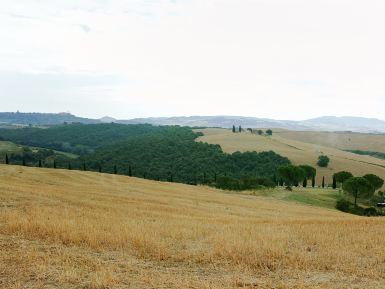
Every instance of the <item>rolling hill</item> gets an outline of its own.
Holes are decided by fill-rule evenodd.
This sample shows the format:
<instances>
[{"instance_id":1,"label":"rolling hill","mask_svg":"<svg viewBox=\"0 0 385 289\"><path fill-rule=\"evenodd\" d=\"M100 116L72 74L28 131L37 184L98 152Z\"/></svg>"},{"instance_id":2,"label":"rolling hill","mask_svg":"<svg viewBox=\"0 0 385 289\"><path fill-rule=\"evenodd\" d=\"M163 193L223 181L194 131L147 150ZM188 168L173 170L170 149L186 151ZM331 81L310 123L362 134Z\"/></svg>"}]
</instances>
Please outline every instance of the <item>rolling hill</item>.
<instances>
[{"instance_id":1,"label":"rolling hill","mask_svg":"<svg viewBox=\"0 0 385 289\"><path fill-rule=\"evenodd\" d=\"M197 140L213 144L219 144L225 152L231 153L237 151L245 152L246 151L265 151L272 150L277 153L288 158L296 165L307 164L315 166L319 155L324 154L330 157L331 161L327 168L321 168L317 167L317 182L319 185L324 175L327 183L331 183L333 174L338 171L347 170L358 176L370 173L373 173L385 179L385 160L383 160L369 156L358 155L338 149L339 144L331 145L332 142L327 140L322 133L318 133L320 144L317 143L319 140L311 137L316 133L291 132L281 131L274 132L272 137L260 136L248 133L233 133L229 130L223 129L199 129L204 135ZM377 148L381 147L381 141L376 138L384 138L384 136L368 135L359 135L355 140L361 147L368 143ZM377 144L369 138L372 137L377 140Z\"/></svg>"},{"instance_id":2,"label":"rolling hill","mask_svg":"<svg viewBox=\"0 0 385 289\"><path fill-rule=\"evenodd\" d=\"M100 123L100 121L92 119L79 117L73 115L69 113L33 113L11 112L0 112L0 124L6 124L26 126L31 125L56 125L66 123L64 122L71 123L82 123L86 124L95 123Z\"/></svg>"},{"instance_id":3,"label":"rolling hill","mask_svg":"<svg viewBox=\"0 0 385 289\"><path fill-rule=\"evenodd\" d=\"M238 126L254 128L276 128L292 130L317 131L349 131L362 132L385 133L385 121L379 120L379 119L359 117L344 117L326 116L302 121L284 120L279 120L264 118L236 116L182 116L178 117L138 118L125 121L123 120L114 120L117 122L130 124L147 123L155 125L180 125L194 127L210 127L229 128L234 125Z\"/></svg>"},{"instance_id":4,"label":"rolling hill","mask_svg":"<svg viewBox=\"0 0 385 289\"><path fill-rule=\"evenodd\" d=\"M301 131L296 131L280 130L276 133L283 138L298 141L309 143L336 148L342 150L355 150L370 151L381 152L385 153L385 134L369 134L349 132L323 132Z\"/></svg>"},{"instance_id":5,"label":"rolling hill","mask_svg":"<svg viewBox=\"0 0 385 289\"><path fill-rule=\"evenodd\" d=\"M106 116L99 119L93 119L80 117L67 113L42 113L0 112L0 125L45 126L56 125L66 123L81 123L85 124L96 123L104 123L137 124L168 125L175 125L195 127L214 127L229 128L233 125L254 128L277 128L293 130L312 131L350 131L370 133L385 133L385 121L373 118L355 117L343 117L327 116L300 121L286 120L278 120L265 118L236 116L187 116L135 118L126 120L124 119L116 119L112 117Z\"/></svg>"},{"instance_id":6,"label":"rolling hill","mask_svg":"<svg viewBox=\"0 0 385 289\"><path fill-rule=\"evenodd\" d=\"M385 281L385 273L382 265L385 258L385 245L383 238L385 231L385 219L353 216L332 210L278 200L274 198L226 193L207 187L158 182L122 176L85 172L0 165L0 282L1 288L208 288L305 288L367 288L371 289L380 288Z\"/></svg>"}]
</instances>

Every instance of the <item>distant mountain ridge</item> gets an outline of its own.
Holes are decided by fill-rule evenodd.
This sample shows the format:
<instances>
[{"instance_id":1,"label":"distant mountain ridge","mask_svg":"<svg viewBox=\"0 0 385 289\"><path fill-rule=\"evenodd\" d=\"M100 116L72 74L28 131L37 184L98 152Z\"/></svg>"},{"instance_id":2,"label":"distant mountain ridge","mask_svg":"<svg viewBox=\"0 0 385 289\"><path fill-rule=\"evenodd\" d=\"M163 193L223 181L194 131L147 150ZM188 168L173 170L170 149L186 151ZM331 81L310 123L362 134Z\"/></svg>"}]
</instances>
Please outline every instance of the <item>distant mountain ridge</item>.
<instances>
[{"instance_id":1,"label":"distant mountain ridge","mask_svg":"<svg viewBox=\"0 0 385 289\"><path fill-rule=\"evenodd\" d=\"M53 125L62 124L66 122L69 123L75 123L77 122L86 124L99 123L99 120L78 117L69 113L34 113L36 112L31 113L13 112L0 112L0 124L25 125Z\"/></svg>"},{"instance_id":2,"label":"distant mountain ridge","mask_svg":"<svg viewBox=\"0 0 385 289\"><path fill-rule=\"evenodd\" d=\"M263 118L235 116L191 116L187 117L183 116L181 117L138 118L129 120L116 120L116 122L131 124L146 123L157 125L182 125L194 127L202 127L200 126L230 128L232 125L255 128L279 128L291 130L304 130L327 131L349 131L358 132L381 133L385 133L385 121L373 118L356 117L346 116L341 117L331 116L326 116L302 121L284 120L278 120Z\"/></svg>"},{"instance_id":3,"label":"distant mountain ridge","mask_svg":"<svg viewBox=\"0 0 385 289\"><path fill-rule=\"evenodd\" d=\"M108 123L112 122L124 124L140 124L145 123L155 125L177 125L195 127L215 127L230 128L234 125L240 125L245 128L249 127L254 128L279 128L291 130L335 131L347 131L373 133L385 133L385 121L373 118L356 117L346 116L341 117L331 116L320 117L301 121L285 120L278 120L263 118L236 116L193 116L137 118L126 120L119 120L108 116L98 119L93 119L80 117L67 113L32 113L10 112L0 112L0 124L35 125L52 125L63 124L64 122L71 123L82 123L86 124L99 123Z\"/></svg>"}]
</instances>

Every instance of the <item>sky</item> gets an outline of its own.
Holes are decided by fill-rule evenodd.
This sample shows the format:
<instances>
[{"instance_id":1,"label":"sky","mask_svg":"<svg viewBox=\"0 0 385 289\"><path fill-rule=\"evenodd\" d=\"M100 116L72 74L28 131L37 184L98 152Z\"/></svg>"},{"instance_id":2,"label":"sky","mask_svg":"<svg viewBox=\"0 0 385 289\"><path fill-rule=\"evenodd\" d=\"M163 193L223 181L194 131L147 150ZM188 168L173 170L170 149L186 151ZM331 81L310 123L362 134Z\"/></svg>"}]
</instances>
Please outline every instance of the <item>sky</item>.
<instances>
[{"instance_id":1,"label":"sky","mask_svg":"<svg viewBox=\"0 0 385 289\"><path fill-rule=\"evenodd\" d=\"M385 0L140 0L2 0L0 8L0 111L45 112L68 112L85 117L102 117L106 115L122 119L155 116L208 115L235 115L300 120L326 115L345 115L373 117L385 120Z\"/></svg>"}]
</instances>

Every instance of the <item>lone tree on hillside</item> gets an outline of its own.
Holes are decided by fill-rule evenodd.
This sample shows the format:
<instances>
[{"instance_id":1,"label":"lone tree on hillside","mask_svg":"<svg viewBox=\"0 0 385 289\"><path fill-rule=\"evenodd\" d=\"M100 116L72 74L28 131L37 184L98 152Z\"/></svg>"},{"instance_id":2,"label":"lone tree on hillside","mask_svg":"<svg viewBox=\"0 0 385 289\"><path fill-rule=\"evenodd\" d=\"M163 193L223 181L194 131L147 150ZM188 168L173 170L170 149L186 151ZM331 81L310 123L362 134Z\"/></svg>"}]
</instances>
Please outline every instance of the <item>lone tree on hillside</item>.
<instances>
[{"instance_id":1,"label":"lone tree on hillside","mask_svg":"<svg viewBox=\"0 0 385 289\"><path fill-rule=\"evenodd\" d=\"M286 189L291 190L293 185L297 184L304 178L305 174L304 170L297 166L292 165L288 165L286 166L282 166L278 168L278 174L282 179L285 183L286 187Z\"/></svg>"},{"instance_id":2,"label":"lone tree on hillside","mask_svg":"<svg viewBox=\"0 0 385 289\"><path fill-rule=\"evenodd\" d=\"M273 132L271 129L267 129L269 130L266 130L266 134L270 136L274 133Z\"/></svg>"},{"instance_id":3,"label":"lone tree on hillside","mask_svg":"<svg viewBox=\"0 0 385 289\"><path fill-rule=\"evenodd\" d=\"M237 132L236 131L235 125L233 125L232 130L233 133Z\"/></svg>"},{"instance_id":4,"label":"lone tree on hillside","mask_svg":"<svg viewBox=\"0 0 385 289\"><path fill-rule=\"evenodd\" d=\"M344 182L343 187L344 191L345 191L354 196L355 200L354 204L356 205L357 203L357 199L360 197L369 197L374 193L374 189L370 182L365 178L363 177L353 177Z\"/></svg>"},{"instance_id":5,"label":"lone tree on hillside","mask_svg":"<svg viewBox=\"0 0 385 289\"><path fill-rule=\"evenodd\" d=\"M336 182L341 184L341 187L345 181L353 177L353 174L347 171L341 171L336 173L333 176L333 177L336 181Z\"/></svg>"},{"instance_id":6,"label":"lone tree on hillside","mask_svg":"<svg viewBox=\"0 0 385 289\"><path fill-rule=\"evenodd\" d=\"M321 167L327 167L329 163L330 160L328 156L324 155L320 155L318 159L317 165Z\"/></svg>"},{"instance_id":7,"label":"lone tree on hillside","mask_svg":"<svg viewBox=\"0 0 385 289\"><path fill-rule=\"evenodd\" d=\"M375 191L381 188L384 184L384 180L376 175L372 174L368 174L363 176L372 186Z\"/></svg>"}]
</instances>

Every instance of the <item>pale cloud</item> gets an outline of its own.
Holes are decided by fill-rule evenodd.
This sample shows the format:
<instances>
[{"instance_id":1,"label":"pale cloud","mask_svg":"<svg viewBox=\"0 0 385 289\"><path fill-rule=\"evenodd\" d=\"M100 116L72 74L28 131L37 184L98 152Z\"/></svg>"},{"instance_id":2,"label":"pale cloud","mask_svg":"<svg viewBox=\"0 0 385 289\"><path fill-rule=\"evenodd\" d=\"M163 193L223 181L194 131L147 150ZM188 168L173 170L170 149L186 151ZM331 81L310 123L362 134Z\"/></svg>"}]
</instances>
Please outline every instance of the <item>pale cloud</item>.
<instances>
[{"instance_id":1,"label":"pale cloud","mask_svg":"<svg viewBox=\"0 0 385 289\"><path fill-rule=\"evenodd\" d=\"M18 80L26 90L7 87L6 94L0 92L1 110L39 110L39 104L47 111L69 110L76 113L91 116L111 115L122 118L145 116L178 115L208 115L225 114L270 117L285 119L301 119L324 115L358 115L385 118L385 52L384 17L385 5L384 1L312 0L242 0L187 0L181 1L151 0L96 0L66 1L62 0L18 1L4 0L0 9L0 43L0 78L8 75L39 75L42 79L53 73L55 81L48 85L43 81L25 82ZM64 76L62 83L57 76Z\"/></svg>"}]
</instances>

